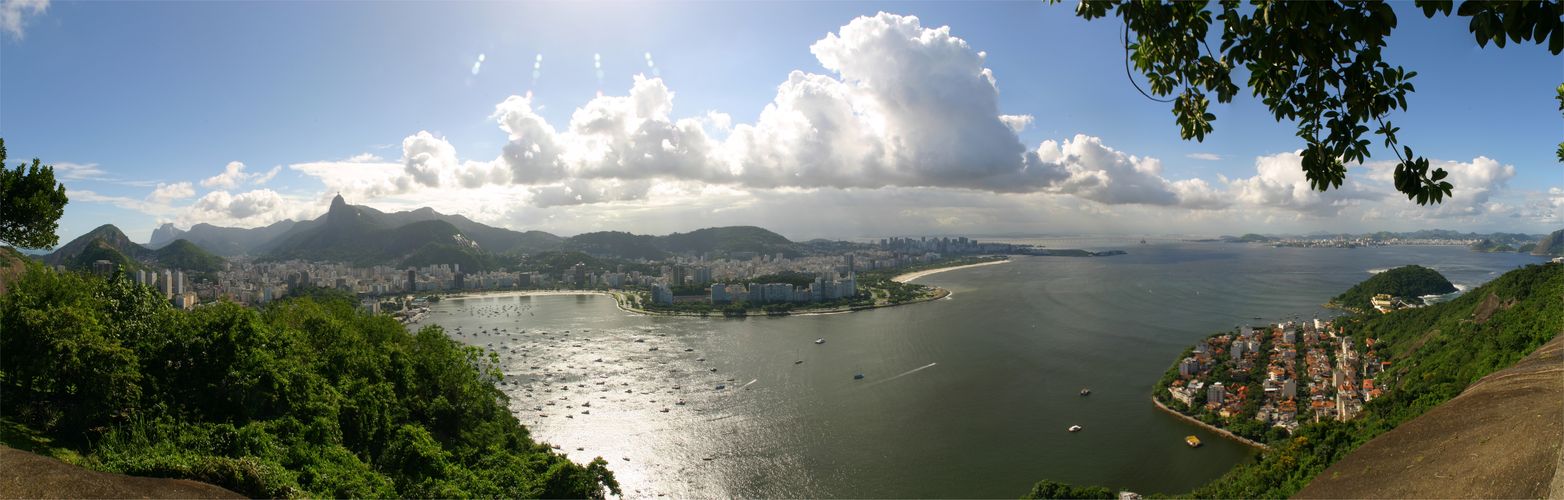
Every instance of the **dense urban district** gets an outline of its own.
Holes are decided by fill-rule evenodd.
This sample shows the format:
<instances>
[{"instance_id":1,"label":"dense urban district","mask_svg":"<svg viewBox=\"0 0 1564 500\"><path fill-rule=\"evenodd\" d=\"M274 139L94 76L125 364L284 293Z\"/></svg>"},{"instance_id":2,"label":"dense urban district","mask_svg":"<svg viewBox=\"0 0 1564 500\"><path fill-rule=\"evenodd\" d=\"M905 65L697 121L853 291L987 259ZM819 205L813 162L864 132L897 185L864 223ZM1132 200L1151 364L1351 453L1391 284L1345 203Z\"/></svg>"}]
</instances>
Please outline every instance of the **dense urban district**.
<instances>
[{"instance_id":1,"label":"dense urban district","mask_svg":"<svg viewBox=\"0 0 1564 500\"><path fill-rule=\"evenodd\" d=\"M942 298L943 290L893 280L898 273L1003 260L1009 255L1089 257L1124 254L1118 250L1099 252L979 241L966 237L893 237L865 243L821 240L797 243L759 227L721 227L654 237L620 232L595 232L564 238L536 231L520 232L491 227L426 209L387 214L368 207L349 205L339 195L327 213L315 220L244 229L198 225L187 232L165 224L145 246L134 242L112 225L101 226L41 258L59 270L88 270L106 276L122 272L135 283L154 288L177 308L189 309L223 300L256 307L315 289L330 289L358 296L361 307L373 313L389 312L409 323L418 321L428 302L448 294L525 290L568 290L611 294L625 310L650 314L711 315L764 315L865 309Z\"/></svg>"}]
</instances>

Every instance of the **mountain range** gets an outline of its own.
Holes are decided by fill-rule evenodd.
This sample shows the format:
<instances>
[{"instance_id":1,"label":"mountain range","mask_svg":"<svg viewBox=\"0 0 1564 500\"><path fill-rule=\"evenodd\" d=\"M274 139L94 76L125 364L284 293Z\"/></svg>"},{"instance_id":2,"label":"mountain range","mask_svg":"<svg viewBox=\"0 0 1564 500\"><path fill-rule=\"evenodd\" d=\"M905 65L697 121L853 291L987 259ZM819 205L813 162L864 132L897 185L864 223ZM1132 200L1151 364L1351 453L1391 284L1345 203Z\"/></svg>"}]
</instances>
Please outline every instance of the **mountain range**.
<instances>
[{"instance_id":1,"label":"mountain range","mask_svg":"<svg viewBox=\"0 0 1564 500\"><path fill-rule=\"evenodd\" d=\"M97 260L106 260L129 270L146 269L180 269L198 273L215 272L223 266L224 259L185 239L177 239L155 249L135 243L114 225L103 225L63 245L54 252L42 257L44 263L79 269L90 268Z\"/></svg>"},{"instance_id":2,"label":"mountain range","mask_svg":"<svg viewBox=\"0 0 1564 500\"><path fill-rule=\"evenodd\" d=\"M155 230L146 246L135 244L113 225L102 226L64 245L44 258L46 263L74 265L105 259L121 263L158 263L158 251L190 263L211 261L198 255L191 256L192 249L213 257L251 256L263 260L297 259L348 262L358 265L420 265L465 262L464 268L484 269L503 255L512 257L553 251L580 252L594 257L633 260L659 260L675 254L725 256L749 254L780 254L795 256L811 252L812 245L797 243L766 229L750 226L717 227L663 236L641 235L613 231L591 232L567 238L540 231L517 231L480 224L460 215L446 215L429 208L389 213L364 206L350 205L340 195L334 198L327 212L316 219L303 221L284 220L267 226L247 229L198 224L185 231L167 223Z\"/></svg>"}]
</instances>

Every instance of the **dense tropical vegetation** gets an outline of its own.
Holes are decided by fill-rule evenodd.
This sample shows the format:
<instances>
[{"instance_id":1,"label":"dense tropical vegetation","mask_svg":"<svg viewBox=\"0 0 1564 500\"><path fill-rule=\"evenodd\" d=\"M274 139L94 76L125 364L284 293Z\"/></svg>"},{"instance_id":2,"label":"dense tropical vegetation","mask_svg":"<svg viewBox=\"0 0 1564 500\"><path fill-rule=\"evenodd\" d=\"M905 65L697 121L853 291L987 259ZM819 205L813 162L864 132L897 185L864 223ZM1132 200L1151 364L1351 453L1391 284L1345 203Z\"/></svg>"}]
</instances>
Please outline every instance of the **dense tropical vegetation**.
<instances>
[{"instance_id":1,"label":"dense tropical vegetation","mask_svg":"<svg viewBox=\"0 0 1564 500\"><path fill-rule=\"evenodd\" d=\"M51 271L31 263L32 268L0 300L0 411L9 444L24 448L47 439L51 453L90 468L135 475L186 478L210 482L252 497L601 497L618 487L602 458L580 465L536 442L508 410L506 396L495 388L495 359L451 340L434 325L411 334L391 318L359 313L350 298L326 292L280 301L259 312L224 301L189 312L172 309L164 299L118 275L111 278ZM11 441L17 435L34 435L27 443Z\"/></svg>"}]
</instances>

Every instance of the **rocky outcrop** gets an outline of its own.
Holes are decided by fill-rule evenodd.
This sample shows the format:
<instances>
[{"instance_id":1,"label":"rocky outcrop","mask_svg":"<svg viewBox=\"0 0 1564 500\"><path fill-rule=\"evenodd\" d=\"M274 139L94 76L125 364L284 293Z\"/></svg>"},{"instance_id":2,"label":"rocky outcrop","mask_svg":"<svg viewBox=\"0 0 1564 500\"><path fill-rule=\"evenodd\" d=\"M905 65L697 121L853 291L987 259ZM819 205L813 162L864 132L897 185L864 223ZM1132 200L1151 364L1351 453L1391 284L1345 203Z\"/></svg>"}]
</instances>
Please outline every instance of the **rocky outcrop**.
<instances>
[{"instance_id":1,"label":"rocky outcrop","mask_svg":"<svg viewBox=\"0 0 1564 500\"><path fill-rule=\"evenodd\" d=\"M0 445L0 489L0 498L220 498L229 499L245 497L227 489L198 481L140 477L94 471L68 464L55 459Z\"/></svg>"}]
</instances>

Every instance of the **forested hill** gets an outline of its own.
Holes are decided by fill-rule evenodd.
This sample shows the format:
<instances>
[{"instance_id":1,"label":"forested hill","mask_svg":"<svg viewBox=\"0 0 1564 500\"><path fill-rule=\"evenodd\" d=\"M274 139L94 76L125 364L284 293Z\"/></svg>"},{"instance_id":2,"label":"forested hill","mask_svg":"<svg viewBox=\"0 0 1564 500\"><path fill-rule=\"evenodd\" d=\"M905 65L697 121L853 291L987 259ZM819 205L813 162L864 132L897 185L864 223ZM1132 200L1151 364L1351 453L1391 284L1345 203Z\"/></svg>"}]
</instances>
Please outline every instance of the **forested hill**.
<instances>
[{"instance_id":1,"label":"forested hill","mask_svg":"<svg viewBox=\"0 0 1564 500\"><path fill-rule=\"evenodd\" d=\"M1332 299L1332 304L1361 311L1372 311L1371 299L1377 294L1385 294L1411 301L1419 301L1418 296L1449 294L1458 290L1444 276L1432 269L1416 265L1410 265L1392 269L1376 274Z\"/></svg>"},{"instance_id":2,"label":"forested hill","mask_svg":"<svg viewBox=\"0 0 1564 500\"><path fill-rule=\"evenodd\" d=\"M72 266L81 261L83 254L101 254L105 249L123 254L122 259L139 260L150 256L150 251L140 245L133 242L118 228L111 224L105 224L62 245L53 252L43 257L43 261L48 264ZM93 260L87 260L89 265Z\"/></svg>"},{"instance_id":3,"label":"forested hill","mask_svg":"<svg viewBox=\"0 0 1564 500\"><path fill-rule=\"evenodd\" d=\"M43 262L53 265L62 265L72 269L90 269L97 260L106 260L129 271L140 269L177 269L198 273L210 273L219 270L225 261L185 239L178 239L156 250L152 250L133 242L114 225L104 225L65 244L52 253L43 257Z\"/></svg>"},{"instance_id":4,"label":"forested hill","mask_svg":"<svg viewBox=\"0 0 1564 500\"><path fill-rule=\"evenodd\" d=\"M578 251L597 256L630 259L659 259L671 254L727 256L743 253L766 255L782 254L794 258L804 252L803 246L769 230L753 226L730 226L699 229L688 233L675 233L664 236L639 235L625 232L609 231L586 233L567 238L562 245L565 250Z\"/></svg>"},{"instance_id":5,"label":"forested hill","mask_svg":"<svg viewBox=\"0 0 1564 500\"><path fill-rule=\"evenodd\" d=\"M599 498L619 490L603 459L579 464L535 441L508 409L507 397L494 386L500 376L493 359L451 340L434 325L412 334L390 317L361 314L350 297L329 295L282 300L258 311L224 301L190 311L175 310L149 288L83 273L58 273L33 263L30 270L0 298L0 394L0 424L6 444L29 449L28 443L49 442L46 453L103 472L199 480L252 497Z\"/></svg>"},{"instance_id":6,"label":"forested hill","mask_svg":"<svg viewBox=\"0 0 1564 500\"><path fill-rule=\"evenodd\" d=\"M1364 443L1454 398L1480 378L1511 366L1564 331L1564 264L1541 264L1515 269L1450 301L1388 314L1367 314L1335 320L1353 340L1359 353L1368 351L1367 339L1372 339L1379 358L1391 362L1384 373L1377 377L1385 393L1364 406L1362 414L1352 421L1304 424L1292 437L1271 441L1269 450L1186 495L1205 498L1282 498L1294 495L1325 469ZM1505 479L1496 462L1477 462L1478 469L1461 471L1466 476ZM1441 427L1451 433L1469 432L1480 422L1465 420ZM1374 480L1406 474L1430 474L1425 470L1383 470ZM1518 408L1509 418L1528 418L1546 409ZM1044 492L1075 488L1047 481ZM1426 434L1415 439L1448 440L1450 434ZM1555 376L1544 381L1557 383Z\"/></svg>"}]
</instances>

